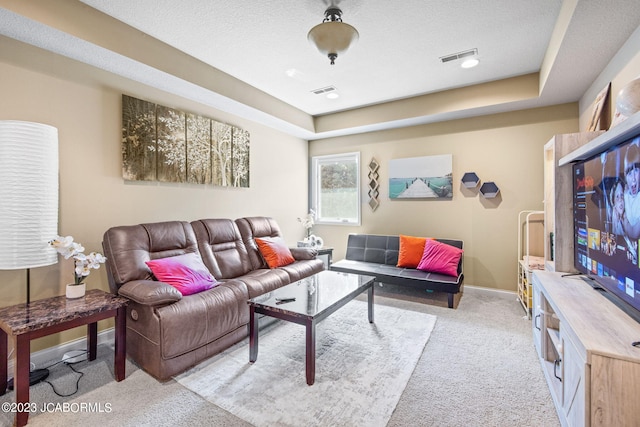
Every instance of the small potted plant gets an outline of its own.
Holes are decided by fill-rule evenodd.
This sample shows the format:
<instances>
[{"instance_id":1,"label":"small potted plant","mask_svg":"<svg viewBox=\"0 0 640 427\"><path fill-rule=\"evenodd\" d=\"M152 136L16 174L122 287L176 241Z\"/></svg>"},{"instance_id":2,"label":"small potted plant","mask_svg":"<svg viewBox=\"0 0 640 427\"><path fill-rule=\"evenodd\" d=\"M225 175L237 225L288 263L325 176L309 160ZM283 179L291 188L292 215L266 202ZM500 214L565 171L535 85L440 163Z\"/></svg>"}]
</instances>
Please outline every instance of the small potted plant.
<instances>
[{"instance_id":1,"label":"small potted plant","mask_svg":"<svg viewBox=\"0 0 640 427\"><path fill-rule=\"evenodd\" d=\"M84 297L86 290L86 285L84 281L87 276L89 276L91 269L98 269L102 263L106 262L106 258L101 254L96 252L92 252L88 255L84 254L85 249L81 244L74 242L72 236L57 236L48 243L53 248L66 259L74 258L74 283L66 285L66 295L68 299Z\"/></svg>"},{"instance_id":2,"label":"small potted plant","mask_svg":"<svg viewBox=\"0 0 640 427\"><path fill-rule=\"evenodd\" d=\"M297 219L302 225L305 229L306 235L303 241L298 243L298 246L308 246L309 238L311 234L311 230L315 222L315 212L311 209L308 214L304 217L298 217Z\"/></svg>"},{"instance_id":3,"label":"small potted plant","mask_svg":"<svg viewBox=\"0 0 640 427\"><path fill-rule=\"evenodd\" d=\"M306 236L302 242L298 242L298 247L313 247L317 249L321 248L323 243L321 238L312 234L311 232L312 228L315 224L316 214L314 210L310 210L306 216L301 218L297 218L298 221L302 223L303 226L306 230Z\"/></svg>"}]
</instances>

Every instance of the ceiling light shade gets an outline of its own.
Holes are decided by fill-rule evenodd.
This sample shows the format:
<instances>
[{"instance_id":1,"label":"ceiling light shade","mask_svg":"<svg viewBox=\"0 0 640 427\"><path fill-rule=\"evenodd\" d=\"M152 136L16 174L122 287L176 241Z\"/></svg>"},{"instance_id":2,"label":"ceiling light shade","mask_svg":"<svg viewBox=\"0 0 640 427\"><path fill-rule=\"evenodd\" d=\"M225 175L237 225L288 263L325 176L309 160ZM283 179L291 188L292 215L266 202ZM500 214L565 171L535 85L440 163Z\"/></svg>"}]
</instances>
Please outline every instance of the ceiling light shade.
<instances>
[{"instance_id":1,"label":"ceiling light shade","mask_svg":"<svg viewBox=\"0 0 640 427\"><path fill-rule=\"evenodd\" d=\"M336 58L350 47L359 37L357 30L352 26L342 22L342 12L339 8L331 7L325 11L325 17L322 23L312 28L308 34L308 40L315 45L319 52L329 57L331 65L334 65Z\"/></svg>"},{"instance_id":2,"label":"ceiling light shade","mask_svg":"<svg viewBox=\"0 0 640 427\"><path fill-rule=\"evenodd\" d=\"M479 64L479 60L476 58L469 58L471 59L467 59L461 63L461 67L464 68L472 68L478 65Z\"/></svg>"},{"instance_id":3,"label":"ceiling light shade","mask_svg":"<svg viewBox=\"0 0 640 427\"><path fill-rule=\"evenodd\" d=\"M54 264L58 261L55 249L49 247L48 242L58 234L58 130L52 126L36 123L20 121L0 121L0 269L26 269Z\"/></svg>"}]
</instances>

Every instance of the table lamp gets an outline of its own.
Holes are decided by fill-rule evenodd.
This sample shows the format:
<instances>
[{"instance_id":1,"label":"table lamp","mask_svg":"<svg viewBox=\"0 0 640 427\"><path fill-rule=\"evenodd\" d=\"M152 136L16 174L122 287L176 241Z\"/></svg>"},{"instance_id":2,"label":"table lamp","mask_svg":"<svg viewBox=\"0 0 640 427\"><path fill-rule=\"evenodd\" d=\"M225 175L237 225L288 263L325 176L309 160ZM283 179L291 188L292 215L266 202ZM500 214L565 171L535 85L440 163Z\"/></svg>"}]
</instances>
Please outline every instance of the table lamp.
<instances>
[{"instance_id":1,"label":"table lamp","mask_svg":"<svg viewBox=\"0 0 640 427\"><path fill-rule=\"evenodd\" d=\"M26 295L27 311L30 300L30 269L57 263L57 252L48 245L48 241L57 235L58 221L58 132L56 128L48 125L23 121L0 120L0 270L26 269ZM43 380L48 376L48 369L39 369L31 372L30 378L31 385Z\"/></svg>"}]
</instances>

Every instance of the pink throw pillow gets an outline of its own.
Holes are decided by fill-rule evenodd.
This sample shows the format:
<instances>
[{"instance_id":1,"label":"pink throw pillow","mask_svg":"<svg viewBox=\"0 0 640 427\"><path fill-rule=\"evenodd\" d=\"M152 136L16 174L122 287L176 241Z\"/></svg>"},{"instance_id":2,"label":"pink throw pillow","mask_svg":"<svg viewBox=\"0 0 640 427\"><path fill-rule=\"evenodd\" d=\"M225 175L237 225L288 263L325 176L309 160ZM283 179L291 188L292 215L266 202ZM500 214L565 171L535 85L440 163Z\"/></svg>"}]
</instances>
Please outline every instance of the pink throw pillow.
<instances>
[{"instance_id":1,"label":"pink throw pillow","mask_svg":"<svg viewBox=\"0 0 640 427\"><path fill-rule=\"evenodd\" d=\"M423 255L417 269L429 272L438 273L456 277L458 274L457 270L459 261L463 253L462 249L434 240L427 240L425 243L425 247Z\"/></svg>"},{"instance_id":2,"label":"pink throw pillow","mask_svg":"<svg viewBox=\"0 0 640 427\"><path fill-rule=\"evenodd\" d=\"M183 255L146 261L147 266L150 268L157 280L168 284L174 287L184 296L194 294L212 288L219 284L209 272L199 256L194 253L188 253Z\"/></svg>"}]
</instances>

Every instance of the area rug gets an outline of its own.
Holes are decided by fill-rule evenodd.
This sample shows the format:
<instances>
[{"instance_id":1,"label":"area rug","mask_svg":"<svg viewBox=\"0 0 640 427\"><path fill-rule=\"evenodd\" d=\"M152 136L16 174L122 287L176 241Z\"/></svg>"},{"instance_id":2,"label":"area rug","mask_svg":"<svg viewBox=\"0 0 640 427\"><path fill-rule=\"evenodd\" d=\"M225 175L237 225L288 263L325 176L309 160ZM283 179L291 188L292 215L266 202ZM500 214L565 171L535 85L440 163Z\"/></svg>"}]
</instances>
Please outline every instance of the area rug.
<instances>
[{"instance_id":1,"label":"area rug","mask_svg":"<svg viewBox=\"0 0 640 427\"><path fill-rule=\"evenodd\" d=\"M305 330L303 326L281 321L260 331L258 359L250 365L248 340L243 341L217 356L176 377L176 381L207 400L255 426L351 426L355 425L386 426L422 353L436 322L436 316L380 305L375 305L375 324L368 323L366 303L355 299L316 326L316 377L314 386L307 386L305 376Z\"/></svg>"}]
</instances>

